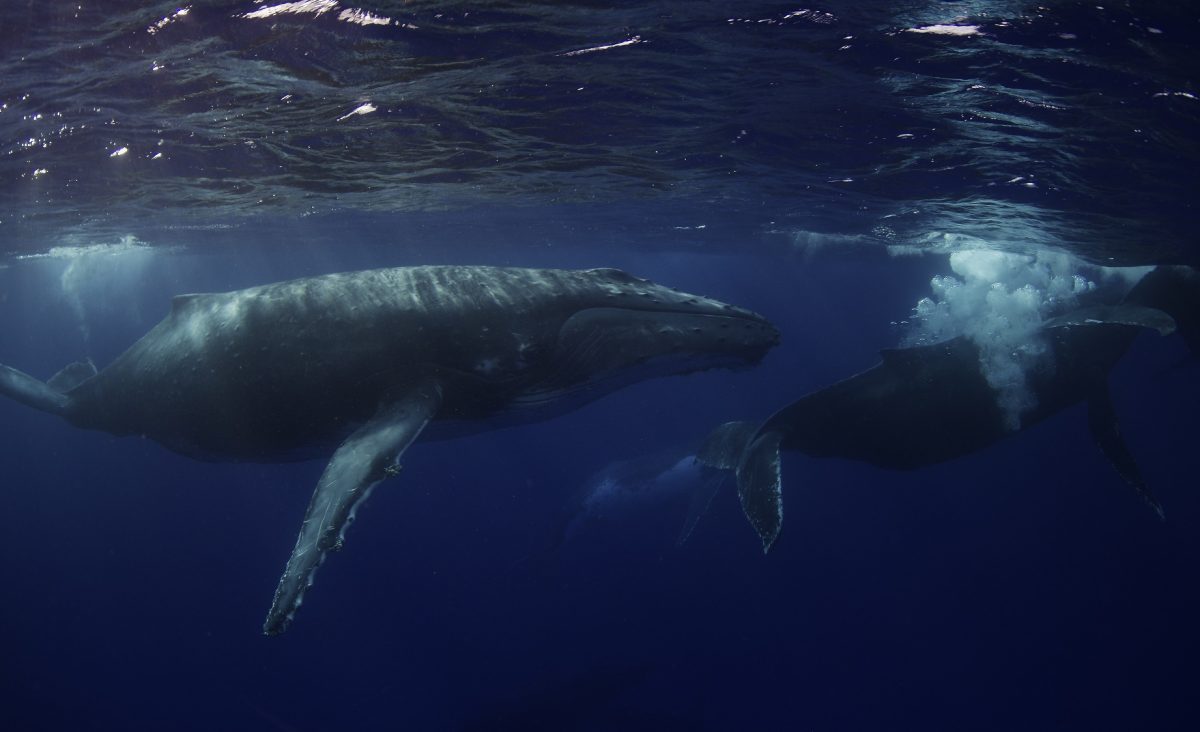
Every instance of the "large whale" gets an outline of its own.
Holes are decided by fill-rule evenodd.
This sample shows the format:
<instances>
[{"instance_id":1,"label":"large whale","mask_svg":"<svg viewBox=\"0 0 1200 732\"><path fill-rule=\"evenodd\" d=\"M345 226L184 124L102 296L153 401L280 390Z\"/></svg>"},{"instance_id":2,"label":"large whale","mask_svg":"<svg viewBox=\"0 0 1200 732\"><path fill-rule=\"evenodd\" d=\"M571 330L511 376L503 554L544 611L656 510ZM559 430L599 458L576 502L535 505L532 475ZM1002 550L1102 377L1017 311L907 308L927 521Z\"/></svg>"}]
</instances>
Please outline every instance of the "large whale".
<instances>
[{"instance_id":1,"label":"large whale","mask_svg":"<svg viewBox=\"0 0 1200 732\"><path fill-rule=\"evenodd\" d=\"M326 275L217 294L176 296L168 316L98 374L89 362L70 365L46 383L6 366L0 366L0 394L63 417L76 426L123 435L143 435L185 455L207 460L288 461L333 452L312 497L263 629L268 635L285 631L327 551L339 548L356 509L374 486L396 472L399 456L417 437L444 437L552 416L644 377L756 364L778 340L778 331L760 315L718 301L670 289L612 268L578 271L448 266L398 268Z\"/></svg>"},{"instance_id":2,"label":"large whale","mask_svg":"<svg viewBox=\"0 0 1200 732\"><path fill-rule=\"evenodd\" d=\"M997 395L980 369L980 348L965 335L930 345L882 351L879 365L787 404L761 423L737 421L723 424L712 431L697 455L701 464L734 473L743 510L768 552L782 527L781 449L813 456L850 459L889 469L912 470L968 455L1021 432L1076 404L1087 403L1091 435L1117 471L1161 517L1163 512L1122 438L1106 381L1110 372L1143 328L1169 334L1177 327L1194 349L1200 278L1188 267L1159 267L1141 280L1119 304L1086 306L1045 321L1040 331L1051 356L1040 361L1027 377L1037 405L1022 413L1014 430L997 401Z\"/></svg>"}]
</instances>

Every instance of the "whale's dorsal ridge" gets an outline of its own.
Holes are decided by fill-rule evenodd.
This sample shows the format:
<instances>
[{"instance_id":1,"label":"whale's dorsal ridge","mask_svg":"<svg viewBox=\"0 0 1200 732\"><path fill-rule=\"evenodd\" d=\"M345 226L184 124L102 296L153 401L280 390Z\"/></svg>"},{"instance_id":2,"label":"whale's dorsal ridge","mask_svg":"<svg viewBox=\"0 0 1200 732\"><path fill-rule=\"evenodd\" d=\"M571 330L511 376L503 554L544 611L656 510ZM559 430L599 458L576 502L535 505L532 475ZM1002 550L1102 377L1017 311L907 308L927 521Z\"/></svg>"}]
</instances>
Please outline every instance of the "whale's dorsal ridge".
<instances>
[{"instance_id":1,"label":"whale's dorsal ridge","mask_svg":"<svg viewBox=\"0 0 1200 732\"><path fill-rule=\"evenodd\" d=\"M612 281L625 284L635 284L648 283L649 280L639 277L619 268L602 267L585 270L590 274L603 276Z\"/></svg>"},{"instance_id":2,"label":"whale's dorsal ridge","mask_svg":"<svg viewBox=\"0 0 1200 732\"><path fill-rule=\"evenodd\" d=\"M960 335L949 339L923 345L881 349L879 353L884 366L902 373L911 373L927 368L931 363L943 359L957 360L971 364L978 358L978 349L968 337Z\"/></svg>"},{"instance_id":3,"label":"whale's dorsal ridge","mask_svg":"<svg viewBox=\"0 0 1200 732\"><path fill-rule=\"evenodd\" d=\"M173 296L171 300L171 309L172 313L178 313L185 312L197 302L202 299L211 296L206 293L192 293Z\"/></svg>"},{"instance_id":4,"label":"whale's dorsal ridge","mask_svg":"<svg viewBox=\"0 0 1200 732\"><path fill-rule=\"evenodd\" d=\"M917 348L889 348L880 350L879 354L883 364L894 369L905 371L915 370L926 356Z\"/></svg>"}]
</instances>

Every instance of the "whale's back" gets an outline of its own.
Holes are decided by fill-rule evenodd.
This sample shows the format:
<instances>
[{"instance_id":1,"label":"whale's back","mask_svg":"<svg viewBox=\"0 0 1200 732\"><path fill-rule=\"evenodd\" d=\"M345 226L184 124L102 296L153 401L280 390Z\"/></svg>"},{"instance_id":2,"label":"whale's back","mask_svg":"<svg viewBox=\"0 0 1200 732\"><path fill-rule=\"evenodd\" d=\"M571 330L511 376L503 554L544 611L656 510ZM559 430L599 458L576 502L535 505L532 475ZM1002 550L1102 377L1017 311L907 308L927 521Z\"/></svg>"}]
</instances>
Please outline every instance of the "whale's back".
<instances>
[{"instance_id":1,"label":"whale's back","mask_svg":"<svg viewBox=\"0 0 1200 732\"><path fill-rule=\"evenodd\" d=\"M311 444L335 443L354 425L370 417L384 393L431 370L470 371L481 349L495 351L498 365L526 339L528 350L544 338L542 323L554 321L554 298L542 297L537 284L554 284L521 276L518 270L451 267L419 267L328 275L215 294L184 295L174 298L169 315L113 362L71 395L77 405L71 418L78 424L121 434L145 434L182 452L203 457L280 459Z\"/></svg>"}]
</instances>

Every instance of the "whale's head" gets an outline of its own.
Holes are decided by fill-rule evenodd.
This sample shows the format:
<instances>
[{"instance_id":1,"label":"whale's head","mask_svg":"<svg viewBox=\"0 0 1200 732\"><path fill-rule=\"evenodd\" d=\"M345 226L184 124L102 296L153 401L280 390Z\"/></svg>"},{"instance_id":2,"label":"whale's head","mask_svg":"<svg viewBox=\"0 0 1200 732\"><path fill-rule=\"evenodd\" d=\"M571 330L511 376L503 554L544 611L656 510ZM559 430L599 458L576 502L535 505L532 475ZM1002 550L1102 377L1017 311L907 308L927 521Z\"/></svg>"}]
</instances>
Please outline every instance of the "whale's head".
<instances>
[{"instance_id":1,"label":"whale's head","mask_svg":"<svg viewBox=\"0 0 1200 732\"><path fill-rule=\"evenodd\" d=\"M615 269L596 269L577 273L583 279L572 306L559 325L552 351L551 366L561 387L605 384L614 387L655 376L686 373L720 367L738 368L756 365L779 340L779 332L770 322L756 313L717 300L672 289Z\"/></svg>"}]
</instances>

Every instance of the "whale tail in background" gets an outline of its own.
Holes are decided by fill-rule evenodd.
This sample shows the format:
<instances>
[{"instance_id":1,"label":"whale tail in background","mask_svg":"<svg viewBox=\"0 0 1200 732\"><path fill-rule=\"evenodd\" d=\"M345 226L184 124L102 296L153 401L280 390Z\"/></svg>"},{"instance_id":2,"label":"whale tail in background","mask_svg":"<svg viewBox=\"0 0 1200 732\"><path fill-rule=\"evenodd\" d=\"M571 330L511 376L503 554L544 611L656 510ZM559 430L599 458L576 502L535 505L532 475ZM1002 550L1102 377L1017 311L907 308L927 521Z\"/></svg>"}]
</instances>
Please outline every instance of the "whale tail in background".
<instances>
[{"instance_id":1,"label":"whale tail in background","mask_svg":"<svg viewBox=\"0 0 1200 732\"><path fill-rule=\"evenodd\" d=\"M67 393L97 373L94 365L90 359L70 364L45 383L16 369L0 364L0 394L36 409L63 417L70 408L71 401Z\"/></svg>"},{"instance_id":2,"label":"whale tail in background","mask_svg":"<svg viewBox=\"0 0 1200 732\"><path fill-rule=\"evenodd\" d=\"M710 433L697 455L697 461L709 468L720 470L731 470L735 473L739 500L745 514L762 541L764 553L768 552L778 536L782 522L781 470L780 449L783 436L780 432L760 429L758 425L736 421L722 424Z\"/></svg>"}]
</instances>

